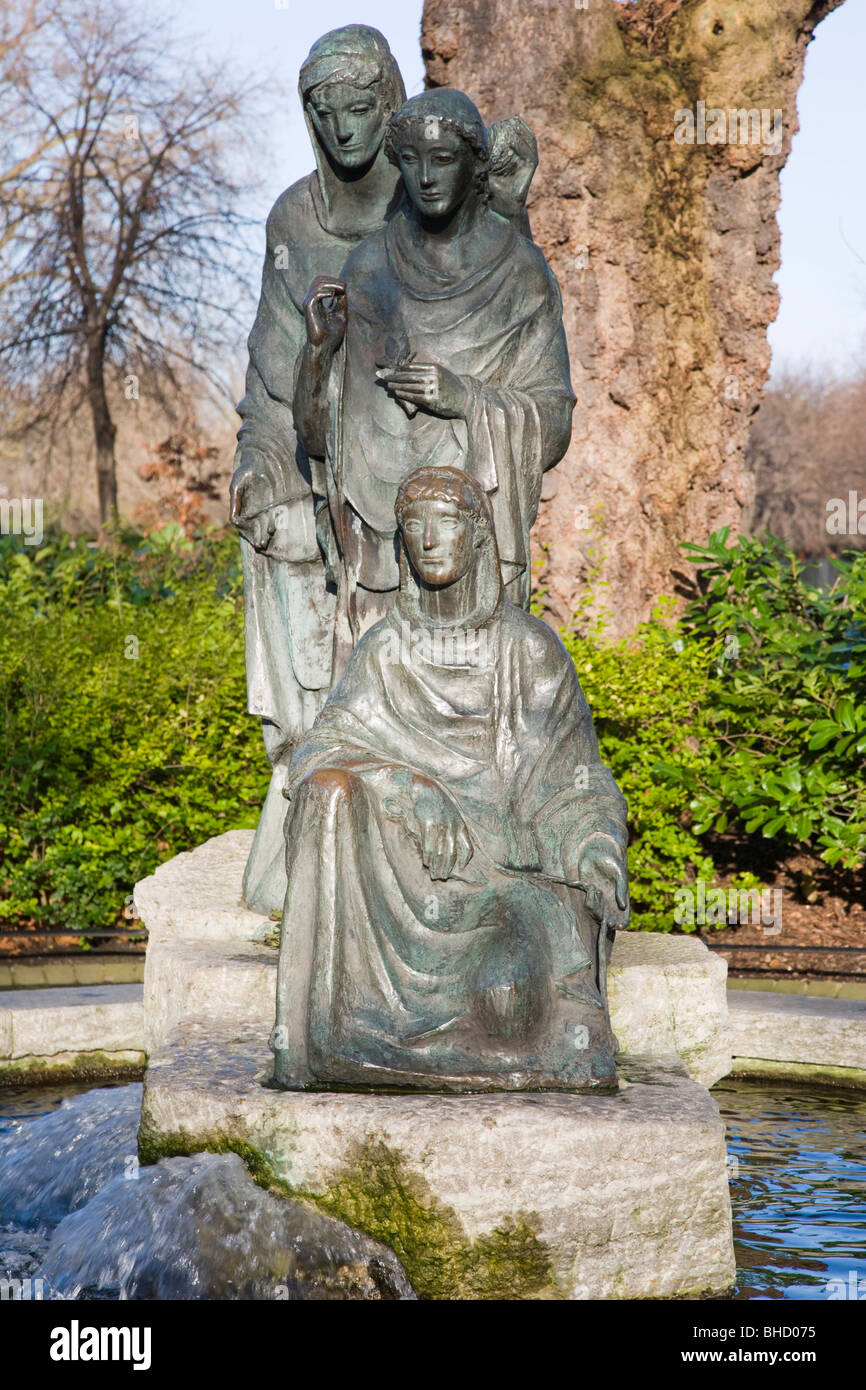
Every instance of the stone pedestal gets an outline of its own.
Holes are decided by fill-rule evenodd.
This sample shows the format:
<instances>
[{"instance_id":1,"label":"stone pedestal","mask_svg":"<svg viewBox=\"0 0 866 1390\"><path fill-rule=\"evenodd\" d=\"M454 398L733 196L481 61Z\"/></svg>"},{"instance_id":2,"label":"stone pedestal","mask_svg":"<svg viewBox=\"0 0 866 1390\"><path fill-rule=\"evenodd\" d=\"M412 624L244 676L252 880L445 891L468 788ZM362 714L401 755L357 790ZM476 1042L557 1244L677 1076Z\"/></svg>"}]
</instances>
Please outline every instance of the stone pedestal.
<instances>
[{"instance_id":1,"label":"stone pedestal","mask_svg":"<svg viewBox=\"0 0 866 1390\"><path fill-rule=\"evenodd\" d=\"M707 1090L676 1069L633 1060L622 1064L620 1093L608 1097L505 1093L471 1096L277 1092L263 1087L272 1059L256 1030L220 1027L209 1017L182 1023L151 1060L146 1077L140 1141L143 1160L205 1149L240 1152L261 1181L314 1201L320 1208L392 1247L421 1297L648 1298L723 1292L734 1282L724 1131L715 1103Z\"/></svg>"},{"instance_id":2,"label":"stone pedestal","mask_svg":"<svg viewBox=\"0 0 866 1390\"><path fill-rule=\"evenodd\" d=\"M450 1096L427 1094L292 1093L268 1089L277 952L260 940L269 924L240 905L240 880L251 834L234 831L170 862L136 888L136 904L151 933L144 989L148 1060L140 1139L143 1160L203 1150L237 1151L262 1183L306 1199L394 1249L422 1298L660 1298L725 1292L735 1281L724 1133L717 1106L704 1086L729 1070L723 965L695 940L620 936L610 970L613 1029L632 1052L619 1058L620 1092L612 1097L539 1093Z\"/></svg>"}]
</instances>

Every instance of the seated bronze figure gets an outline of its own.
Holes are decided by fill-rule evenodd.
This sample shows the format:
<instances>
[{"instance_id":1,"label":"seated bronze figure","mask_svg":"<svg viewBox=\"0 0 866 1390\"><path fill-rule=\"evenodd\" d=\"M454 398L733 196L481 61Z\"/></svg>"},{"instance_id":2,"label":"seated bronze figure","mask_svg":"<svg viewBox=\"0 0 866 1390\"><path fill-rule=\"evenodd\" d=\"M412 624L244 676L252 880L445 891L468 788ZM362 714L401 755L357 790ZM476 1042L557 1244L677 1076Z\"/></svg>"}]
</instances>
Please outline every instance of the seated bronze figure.
<instances>
[{"instance_id":1,"label":"seated bronze figure","mask_svg":"<svg viewBox=\"0 0 866 1390\"><path fill-rule=\"evenodd\" d=\"M628 922L626 805L599 753L591 716L569 655L551 628L510 601L503 589L491 504L482 485L457 467L421 467L402 481L394 508L401 541L399 594L393 609L360 639L339 684L291 760L287 789L287 890L281 933L274 1048L276 1085L291 1089L385 1087L452 1091L613 1089L617 1082L604 983L608 934Z\"/></svg>"}]
</instances>

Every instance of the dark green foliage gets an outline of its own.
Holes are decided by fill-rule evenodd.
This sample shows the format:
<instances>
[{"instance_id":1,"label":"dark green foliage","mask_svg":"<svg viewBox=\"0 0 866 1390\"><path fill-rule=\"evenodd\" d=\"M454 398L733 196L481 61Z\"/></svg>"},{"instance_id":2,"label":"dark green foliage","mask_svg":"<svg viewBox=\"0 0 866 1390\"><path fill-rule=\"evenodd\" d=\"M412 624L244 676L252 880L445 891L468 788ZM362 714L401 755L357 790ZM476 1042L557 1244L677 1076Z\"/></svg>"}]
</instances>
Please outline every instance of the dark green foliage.
<instances>
[{"instance_id":1,"label":"dark green foliage","mask_svg":"<svg viewBox=\"0 0 866 1390\"><path fill-rule=\"evenodd\" d=\"M674 765L687 778L705 779L710 774L714 748L708 705L711 678L706 650L702 643L684 643L670 617L670 604L661 605L652 621L641 626L633 636L613 645L563 634L594 716L602 760L610 767L628 802L630 834L629 864L633 926L665 932L673 927L674 891L688 879L699 876L711 881L715 875L712 859L692 829L688 793L676 779L660 777L658 769L663 760Z\"/></svg>"},{"instance_id":2,"label":"dark green foliage","mask_svg":"<svg viewBox=\"0 0 866 1390\"><path fill-rule=\"evenodd\" d=\"M859 870L866 854L866 552L833 561L839 575L830 593L803 584L800 564L784 543L770 536L740 539L727 548L727 530L712 535L706 547L687 547L700 566L706 595L689 606L684 625L690 641L701 643L713 658L712 727L719 748L710 778L689 780L696 834L711 827L723 832L733 816L744 831L813 848L828 865Z\"/></svg>"},{"instance_id":3,"label":"dark green foliage","mask_svg":"<svg viewBox=\"0 0 866 1390\"><path fill-rule=\"evenodd\" d=\"M775 839L779 854L806 847L830 865L858 871L866 852L866 556L861 553L836 562L840 577L829 594L803 584L797 558L774 537L743 538L729 547L727 529L712 535L704 547L686 547L699 567L701 595L690 602L679 625L671 622L667 603L628 640L610 647L593 638L565 637L594 714L602 753L629 801L632 843L629 851L635 926L668 931L674 924L674 889L696 878L714 881L713 838L727 832L746 840L756 834ZM747 874L733 880L733 887L756 887L757 879Z\"/></svg>"},{"instance_id":4,"label":"dark green foliage","mask_svg":"<svg viewBox=\"0 0 866 1390\"><path fill-rule=\"evenodd\" d=\"M236 539L212 537L188 542L177 526L142 537L125 535L112 547L97 548L55 533L33 550L6 537L0 545L0 721L4 775L0 788L0 920L81 930L120 923L124 900L135 882L168 857L226 829L254 826L269 777L257 723L246 714L240 565Z\"/></svg>"}]
</instances>

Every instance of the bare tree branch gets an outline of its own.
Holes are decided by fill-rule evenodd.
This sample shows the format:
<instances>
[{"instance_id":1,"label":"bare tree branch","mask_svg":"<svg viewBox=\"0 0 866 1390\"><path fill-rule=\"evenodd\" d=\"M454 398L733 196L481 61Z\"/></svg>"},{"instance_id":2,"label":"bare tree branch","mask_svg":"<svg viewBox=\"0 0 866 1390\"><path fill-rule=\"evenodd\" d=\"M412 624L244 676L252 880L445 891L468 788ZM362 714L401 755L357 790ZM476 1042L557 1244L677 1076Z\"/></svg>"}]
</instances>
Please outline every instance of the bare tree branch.
<instances>
[{"instance_id":1,"label":"bare tree branch","mask_svg":"<svg viewBox=\"0 0 866 1390\"><path fill-rule=\"evenodd\" d=\"M248 317L251 218L243 213L253 185L242 171L254 166L249 139L262 88L225 70L204 72L191 66L187 46L164 19L139 18L105 0L11 0L0 30L0 361L6 380L29 405L34 428L79 406L83 391L92 417L102 521L116 517L115 427L108 401L106 371L145 360L152 374L176 381L174 364L182 363L216 389L229 389L222 377L227 331Z\"/></svg>"}]
</instances>

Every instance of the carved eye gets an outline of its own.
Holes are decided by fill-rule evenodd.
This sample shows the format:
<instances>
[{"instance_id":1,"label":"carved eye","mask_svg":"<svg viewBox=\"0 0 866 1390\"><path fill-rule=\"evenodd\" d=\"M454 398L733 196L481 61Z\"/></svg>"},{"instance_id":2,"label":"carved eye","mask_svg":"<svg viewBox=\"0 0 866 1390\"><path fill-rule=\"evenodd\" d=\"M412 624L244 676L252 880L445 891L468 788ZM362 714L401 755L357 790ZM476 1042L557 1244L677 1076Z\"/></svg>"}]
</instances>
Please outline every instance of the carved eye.
<instances>
[{"instance_id":1,"label":"carved eye","mask_svg":"<svg viewBox=\"0 0 866 1390\"><path fill-rule=\"evenodd\" d=\"M402 162L409 164L415 163L417 160L417 154L412 150L407 149L399 151L399 157Z\"/></svg>"},{"instance_id":2,"label":"carved eye","mask_svg":"<svg viewBox=\"0 0 866 1390\"><path fill-rule=\"evenodd\" d=\"M352 114L361 115L367 114L373 108L369 105L365 105L361 106L356 106L351 108Z\"/></svg>"}]
</instances>

